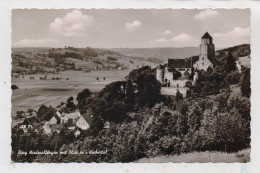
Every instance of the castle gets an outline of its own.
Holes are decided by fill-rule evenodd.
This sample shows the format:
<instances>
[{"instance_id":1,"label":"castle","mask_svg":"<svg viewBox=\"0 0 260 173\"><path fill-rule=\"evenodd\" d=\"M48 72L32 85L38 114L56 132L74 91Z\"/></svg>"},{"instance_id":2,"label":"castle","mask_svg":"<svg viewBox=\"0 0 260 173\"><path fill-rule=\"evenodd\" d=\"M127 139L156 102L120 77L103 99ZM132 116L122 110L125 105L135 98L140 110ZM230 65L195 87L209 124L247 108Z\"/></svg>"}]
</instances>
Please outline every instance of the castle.
<instances>
[{"instance_id":1,"label":"castle","mask_svg":"<svg viewBox=\"0 0 260 173\"><path fill-rule=\"evenodd\" d=\"M178 90L179 90L185 97L187 88L185 84L189 81L193 82L197 80L198 79L198 75L197 70L202 70L206 71L209 67L214 68L213 61L214 61L215 51L215 47L213 43L213 39L207 31L201 38L200 50L200 54L198 60L192 59L193 58L179 59L168 59L168 63L163 65L159 65L157 68L156 73L156 77L158 81L162 84L162 92L168 95L175 95Z\"/></svg>"},{"instance_id":2,"label":"castle","mask_svg":"<svg viewBox=\"0 0 260 173\"><path fill-rule=\"evenodd\" d=\"M211 36L210 36L208 32L206 32L202 37L201 39L200 50L199 60L193 65L194 69L202 70L206 71L208 68L209 67L213 68L213 64L212 62L214 58L215 54L215 45L213 44L213 40Z\"/></svg>"}]
</instances>

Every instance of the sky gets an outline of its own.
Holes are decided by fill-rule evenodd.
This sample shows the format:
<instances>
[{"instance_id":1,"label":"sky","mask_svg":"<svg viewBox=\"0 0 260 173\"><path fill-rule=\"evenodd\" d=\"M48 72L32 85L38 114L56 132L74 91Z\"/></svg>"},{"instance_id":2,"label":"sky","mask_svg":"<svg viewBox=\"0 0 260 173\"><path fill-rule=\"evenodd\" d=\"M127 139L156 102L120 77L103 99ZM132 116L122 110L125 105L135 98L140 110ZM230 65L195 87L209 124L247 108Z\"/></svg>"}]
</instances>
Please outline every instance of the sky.
<instances>
[{"instance_id":1,"label":"sky","mask_svg":"<svg viewBox=\"0 0 260 173\"><path fill-rule=\"evenodd\" d=\"M213 42L216 47L228 47L250 42L250 9L14 9L12 12L12 47L62 47L66 46L81 47L106 48L140 48L163 47L195 47L199 46L201 37L206 31L213 37Z\"/></svg>"}]
</instances>

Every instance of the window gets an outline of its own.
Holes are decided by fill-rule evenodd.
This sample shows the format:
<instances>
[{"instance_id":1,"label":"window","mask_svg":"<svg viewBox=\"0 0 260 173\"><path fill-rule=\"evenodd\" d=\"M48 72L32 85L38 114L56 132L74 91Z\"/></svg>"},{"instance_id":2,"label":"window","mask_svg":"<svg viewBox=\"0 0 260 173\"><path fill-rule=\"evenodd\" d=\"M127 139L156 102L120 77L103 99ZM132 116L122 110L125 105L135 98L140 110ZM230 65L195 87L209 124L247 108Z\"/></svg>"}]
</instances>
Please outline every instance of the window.
<instances>
[{"instance_id":1,"label":"window","mask_svg":"<svg viewBox=\"0 0 260 173\"><path fill-rule=\"evenodd\" d=\"M204 60L204 57L202 57L202 60Z\"/></svg>"},{"instance_id":2,"label":"window","mask_svg":"<svg viewBox=\"0 0 260 173\"><path fill-rule=\"evenodd\" d=\"M204 66L204 62L202 62L203 67Z\"/></svg>"}]
</instances>

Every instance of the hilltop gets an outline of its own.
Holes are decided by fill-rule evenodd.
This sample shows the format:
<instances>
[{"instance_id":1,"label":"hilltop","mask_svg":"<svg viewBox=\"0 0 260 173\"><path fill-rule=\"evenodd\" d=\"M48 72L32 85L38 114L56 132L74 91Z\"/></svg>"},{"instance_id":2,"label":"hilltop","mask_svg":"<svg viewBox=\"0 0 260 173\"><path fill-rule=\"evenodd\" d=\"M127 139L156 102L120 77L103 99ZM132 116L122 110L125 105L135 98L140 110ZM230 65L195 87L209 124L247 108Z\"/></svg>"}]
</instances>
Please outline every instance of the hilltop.
<instances>
[{"instance_id":1,"label":"hilltop","mask_svg":"<svg viewBox=\"0 0 260 173\"><path fill-rule=\"evenodd\" d=\"M179 48L175 47L158 47L154 48L115 48L110 50L112 50L129 56L136 57L155 58L159 59L162 61L167 61L168 58L186 58L194 55L198 55L199 53L199 48L197 47L183 47Z\"/></svg>"}]
</instances>

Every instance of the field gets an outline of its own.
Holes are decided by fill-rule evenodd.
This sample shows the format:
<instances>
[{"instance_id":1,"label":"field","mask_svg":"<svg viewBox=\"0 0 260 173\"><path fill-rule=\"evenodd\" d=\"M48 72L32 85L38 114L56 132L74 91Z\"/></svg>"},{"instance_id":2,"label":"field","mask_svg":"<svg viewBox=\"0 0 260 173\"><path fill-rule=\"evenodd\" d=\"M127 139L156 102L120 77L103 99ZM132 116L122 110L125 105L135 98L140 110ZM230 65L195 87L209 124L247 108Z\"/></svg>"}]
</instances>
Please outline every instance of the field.
<instances>
[{"instance_id":1,"label":"field","mask_svg":"<svg viewBox=\"0 0 260 173\"><path fill-rule=\"evenodd\" d=\"M46 80L40 80L40 77L45 77L42 75L29 75L19 79L13 78L12 80L12 84L17 85L20 89L13 90L12 97L12 117L15 117L16 111L21 110L25 111L29 109L37 110L42 104L47 105L52 105L54 108L62 102L66 102L68 97L72 96L76 99L77 94L84 89L87 88L94 92L99 91L103 88L108 84L114 81L123 80L128 74L130 70L114 70L112 71L94 71L87 73L82 72L78 71L69 71L61 72L60 74L48 75ZM52 80L52 76L53 77L61 78L61 80ZM28 79L31 77L35 77L35 79ZM99 80L96 80L98 76Z\"/></svg>"},{"instance_id":2,"label":"field","mask_svg":"<svg viewBox=\"0 0 260 173\"><path fill-rule=\"evenodd\" d=\"M205 163L209 162L218 163L222 162L223 163L227 163L242 162L242 163L251 161L250 160L250 149L246 149L235 153L214 152L207 152L209 151L203 152L196 152L183 154L179 155L165 156L161 156L150 158L146 158L140 159L135 162L140 163L165 163L169 162L178 163L184 162L189 163L193 163L197 162L201 163Z\"/></svg>"}]
</instances>

